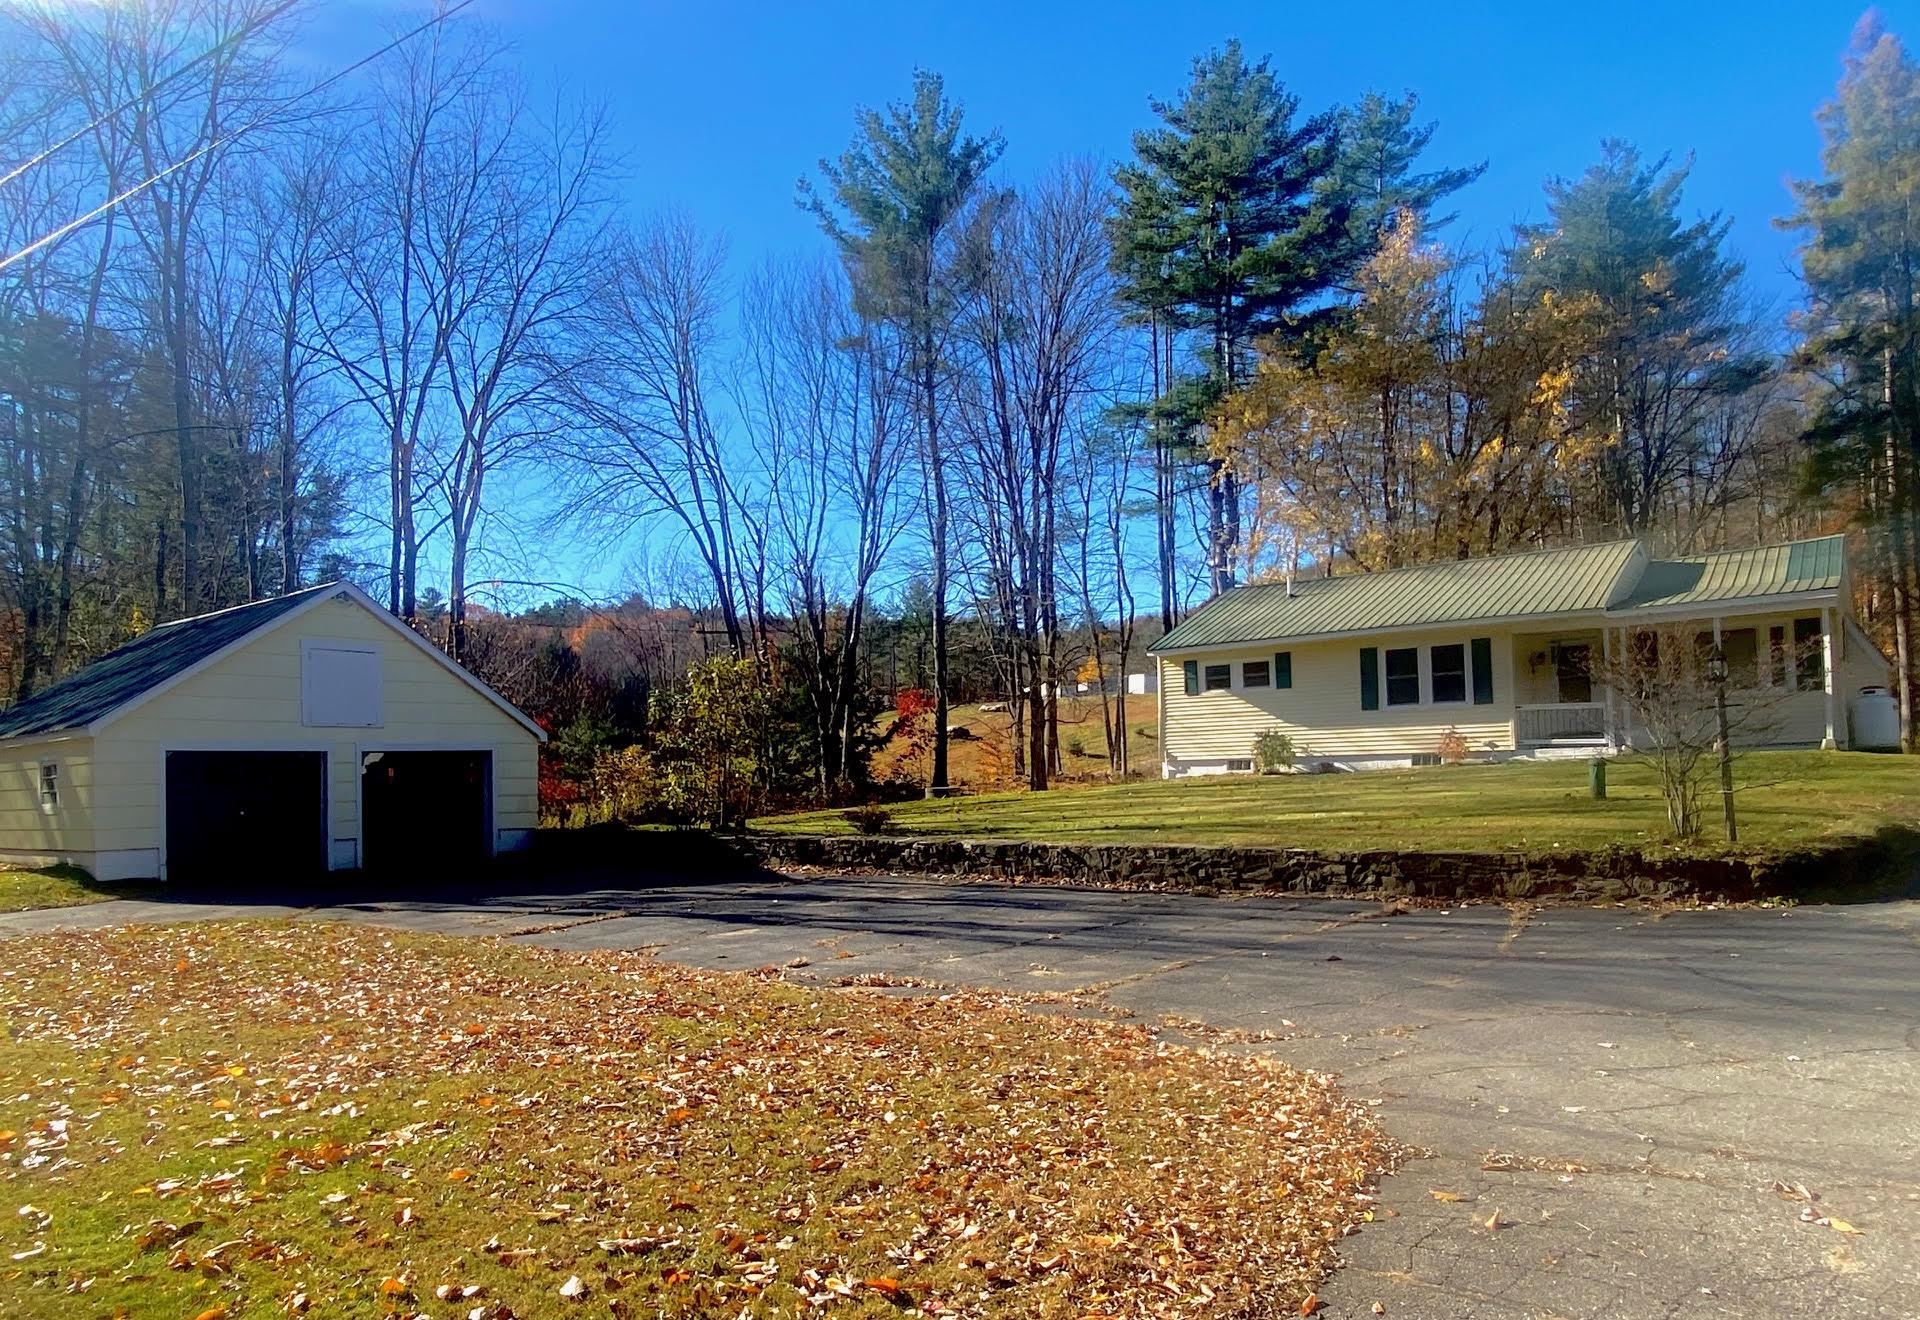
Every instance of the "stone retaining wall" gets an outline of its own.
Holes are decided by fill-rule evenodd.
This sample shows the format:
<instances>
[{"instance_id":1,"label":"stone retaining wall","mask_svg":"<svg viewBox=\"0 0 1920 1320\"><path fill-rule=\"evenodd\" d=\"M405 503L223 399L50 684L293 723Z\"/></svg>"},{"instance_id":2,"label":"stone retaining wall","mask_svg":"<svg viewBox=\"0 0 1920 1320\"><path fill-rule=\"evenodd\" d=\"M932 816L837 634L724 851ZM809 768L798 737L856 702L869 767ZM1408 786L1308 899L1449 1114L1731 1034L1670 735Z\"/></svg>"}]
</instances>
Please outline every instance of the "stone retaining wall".
<instances>
[{"instance_id":1,"label":"stone retaining wall","mask_svg":"<svg viewBox=\"0 0 1920 1320\"><path fill-rule=\"evenodd\" d=\"M1456 900L1558 898L1580 901L1631 899L1723 901L1868 897L1909 891L1914 883L1915 835L1902 831L1898 836L1858 840L1817 852L1747 858L1648 853L1633 849L1537 854L1515 853L1327 852L1267 847L1167 845L1090 845L875 836L746 835L736 840L750 860L769 868L810 867L833 871L923 874L1195 892L1269 892L1348 897L1424 897Z\"/></svg>"}]
</instances>

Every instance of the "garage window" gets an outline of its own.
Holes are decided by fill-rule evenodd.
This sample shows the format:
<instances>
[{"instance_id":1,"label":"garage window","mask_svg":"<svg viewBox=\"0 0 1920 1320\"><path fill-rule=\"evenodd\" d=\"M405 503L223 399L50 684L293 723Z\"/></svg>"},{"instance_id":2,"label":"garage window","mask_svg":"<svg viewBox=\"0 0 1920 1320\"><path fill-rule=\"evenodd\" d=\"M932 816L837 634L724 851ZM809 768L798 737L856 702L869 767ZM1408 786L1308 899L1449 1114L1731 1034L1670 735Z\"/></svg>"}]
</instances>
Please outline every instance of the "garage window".
<instances>
[{"instance_id":1,"label":"garage window","mask_svg":"<svg viewBox=\"0 0 1920 1320\"><path fill-rule=\"evenodd\" d=\"M380 727L384 724L382 679L379 650L371 644L316 641L302 642L302 723L309 727Z\"/></svg>"},{"instance_id":2,"label":"garage window","mask_svg":"<svg viewBox=\"0 0 1920 1320\"><path fill-rule=\"evenodd\" d=\"M47 762L40 765L39 797L41 808L44 812L51 813L57 808L59 800L59 771L58 764L54 762Z\"/></svg>"}]
</instances>

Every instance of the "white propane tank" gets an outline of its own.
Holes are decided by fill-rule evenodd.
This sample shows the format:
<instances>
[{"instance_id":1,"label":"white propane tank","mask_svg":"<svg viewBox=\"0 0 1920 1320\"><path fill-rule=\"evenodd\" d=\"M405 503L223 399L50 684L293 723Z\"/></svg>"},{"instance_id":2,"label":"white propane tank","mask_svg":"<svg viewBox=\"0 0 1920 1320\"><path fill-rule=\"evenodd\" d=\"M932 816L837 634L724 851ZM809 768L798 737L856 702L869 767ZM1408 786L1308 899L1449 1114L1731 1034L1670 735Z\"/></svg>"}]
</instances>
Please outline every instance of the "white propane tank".
<instances>
[{"instance_id":1,"label":"white propane tank","mask_svg":"<svg viewBox=\"0 0 1920 1320\"><path fill-rule=\"evenodd\" d=\"M1897 700L1887 687L1881 686L1862 687L1849 704L1852 747L1861 750L1899 750L1899 713Z\"/></svg>"}]
</instances>

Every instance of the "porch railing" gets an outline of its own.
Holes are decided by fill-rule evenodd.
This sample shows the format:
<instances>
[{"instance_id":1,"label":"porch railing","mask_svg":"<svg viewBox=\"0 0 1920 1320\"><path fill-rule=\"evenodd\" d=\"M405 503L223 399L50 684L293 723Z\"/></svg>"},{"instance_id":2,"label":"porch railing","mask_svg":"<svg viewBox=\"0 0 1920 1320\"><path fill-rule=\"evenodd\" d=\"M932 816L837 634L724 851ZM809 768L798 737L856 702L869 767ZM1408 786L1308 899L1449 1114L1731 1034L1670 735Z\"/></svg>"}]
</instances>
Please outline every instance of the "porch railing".
<instances>
[{"instance_id":1,"label":"porch railing","mask_svg":"<svg viewBox=\"0 0 1920 1320\"><path fill-rule=\"evenodd\" d=\"M1600 702L1525 705L1516 707L1516 741L1522 745L1540 745L1558 741L1601 740L1605 737L1606 707Z\"/></svg>"}]
</instances>

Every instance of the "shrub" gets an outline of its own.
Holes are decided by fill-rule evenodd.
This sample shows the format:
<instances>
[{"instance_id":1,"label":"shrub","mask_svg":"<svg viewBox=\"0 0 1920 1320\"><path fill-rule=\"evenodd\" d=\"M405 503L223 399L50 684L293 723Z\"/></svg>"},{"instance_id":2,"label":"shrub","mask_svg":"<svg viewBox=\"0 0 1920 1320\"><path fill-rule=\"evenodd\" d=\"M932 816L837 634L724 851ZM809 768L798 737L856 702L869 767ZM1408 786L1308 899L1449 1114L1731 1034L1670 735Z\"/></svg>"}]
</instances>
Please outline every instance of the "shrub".
<instances>
[{"instance_id":1,"label":"shrub","mask_svg":"<svg viewBox=\"0 0 1920 1320\"><path fill-rule=\"evenodd\" d=\"M1296 754L1291 736L1277 729L1266 729L1257 735L1253 744L1253 758L1255 769L1262 774L1272 774L1293 768Z\"/></svg>"},{"instance_id":2,"label":"shrub","mask_svg":"<svg viewBox=\"0 0 1920 1320\"><path fill-rule=\"evenodd\" d=\"M662 778L648 753L637 746L600 752L594 759L589 776L589 822L623 821L632 822L656 819L662 814L666 789Z\"/></svg>"},{"instance_id":3,"label":"shrub","mask_svg":"<svg viewBox=\"0 0 1920 1320\"><path fill-rule=\"evenodd\" d=\"M1456 765L1465 761L1469 750L1466 740L1456 727L1449 726L1438 740L1436 751L1442 764Z\"/></svg>"},{"instance_id":4,"label":"shrub","mask_svg":"<svg viewBox=\"0 0 1920 1320\"><path fill-rule=\"evenodd\" d=\"M1073 734L1066 740L1066 750L1069 755L1075 757L1085 757L1087 753L1085 739L1080 734Z\"/></svg>"},{"instance_id":5,"label":"shrub","mask_svg":"<svg viewBox=\"0 0 1920 1320\"><path fill-rule=\"evenodd\" d=\"M892 824L890 812L883 806L876 804L867 804L847 808L841 812L842 817L861 835L878 835L887 833Z\"/></svg>"}]
</instances>

